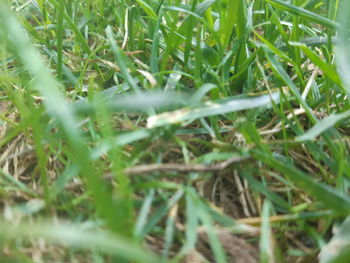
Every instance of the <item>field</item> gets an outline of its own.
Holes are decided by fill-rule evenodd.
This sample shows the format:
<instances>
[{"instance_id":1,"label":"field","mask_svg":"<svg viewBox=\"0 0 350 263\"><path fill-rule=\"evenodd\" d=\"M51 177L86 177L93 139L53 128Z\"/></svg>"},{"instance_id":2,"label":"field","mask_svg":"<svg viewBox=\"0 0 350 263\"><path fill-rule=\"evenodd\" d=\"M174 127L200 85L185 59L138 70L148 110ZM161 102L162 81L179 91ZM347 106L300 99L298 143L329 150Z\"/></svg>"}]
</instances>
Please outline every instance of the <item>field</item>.
<instances>
[{"instance_id":1,"label":"field","mask_svg":"<svg viewBox=\"0 0 350 263\"><path fill-rule=\"evenodd\" d=\"M350 100L350 2L345 0L153 0L2 0L0 7L0 263L42 263L176 262L193 263L208 262L265 263L350 262L350 157Z\"/></svg>"}]
</instances>

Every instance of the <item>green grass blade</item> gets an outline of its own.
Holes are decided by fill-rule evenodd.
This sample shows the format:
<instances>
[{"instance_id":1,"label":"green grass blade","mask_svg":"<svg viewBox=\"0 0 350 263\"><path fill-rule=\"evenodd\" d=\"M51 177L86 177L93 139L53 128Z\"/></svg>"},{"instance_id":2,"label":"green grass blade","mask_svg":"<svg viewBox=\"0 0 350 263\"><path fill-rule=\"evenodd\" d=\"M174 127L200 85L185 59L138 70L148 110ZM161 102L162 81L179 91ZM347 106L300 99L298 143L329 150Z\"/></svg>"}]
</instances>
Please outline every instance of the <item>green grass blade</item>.
<instances>
[{"instance_id":1,"label":"green grass blade","mask_svg":"<svg viewBox=\"0 0 350 263\"><path fill-rule=\"evenodd\" d=\"M110 45L113 52L123 75L125 79L130 86L132 88L136 91L140 90L139 89L136 82L131 75L128 70L127 63L126 59L119 47L118 47L112 31L112 27L108 26L105 31Z\"/></svg>"},{"instance_id":2,"label":"green grass blade","mask_svg":"<svg viewBox=\"0 0 350 263\"><path fill-rule=\"evenodd\" d=\"M269 219L270 213L270 203L266 200L263 205L261 218L262 217L261 231L259 244L260 256L260 263L265 263L274 262L272 250L273 246L273 244L271 244L271 231Z\"/></svg>"},{"instance_id":3,"label":"green grass blade","mask_svg":"<svg viewBox=\"0 0 350 263\"><path fill-rule=\"evenodd\" d=\"M305 133L304 134L297 137L296 136L296 141L302 141L313 140L318 136L327 130L333 127L339 122L349 117L350 115L350 111L348 111L341 113L337 114L333 114L329 116L324 118L321 120L309 130Z\"/></svg>"},{"instance_id":4,"label":"green grass blade","mask_svg":"<svg viewBox=\"0 0 350 263\"><path fill-rule=\"evenodd\" d=\"M335 68L324 61L315 53L309 48L304 44L299 43L295 42L291 42L290 44L295 47L299 47L312 62L320 68L327 77L340 87L342 87L343 86L339 76Z\"/></svg>"},{"instance_id":5,"label":"green grass blade","mask_svg":"<svg viewBox=\"0 0 350 263\"><path fill-rule=\"evenodd\" d=\"M338 66L345 88L346 87L348 98L350 94L350 43L349 38L350 40L350 34L349 30L350 26L350 19L349 15L350 11L350 1L343 1L341 4L339 19L340 23L344 26L339 29L339 43L336 50L336 55Z\"/></svg>"},{"instance_id":6,"label":"green grass blade","mask_svg":"<svg viewBox=\"0 0 350 263\"><path fill-rule=\"evenodd\" d=\"M349 261L350 255L350 217L347 217L330 241L327 245L323 247L319 255L319 263L345 263Z\"/></svg>"},{"instance_id":7,"label":"green grass blade","mask_svg":"<svg viewBox=\"0 0 350 263\"><path fill-rule=\"evenodd\" d=\"M277 60L269 51L265 49L265 52L266 56L270 63L274 71L287 85L300 104L302 105L311 121L316 124L317 120L312 111L303 98L302 98L300 93L295 85L291 79L285 71L282 66Z\"/></svg>"},{"instance_id":8,"label":"green grass blade","mask_svg":"<svg viewBox=\"0 0 350 263\"><path fill-rule=\"evenodd\" d=\"M135 224L134 235L136 237L141 237L143 229L146 224L148 215L150 212L151 207L152 203L154 200L154 190L152 189L146 197L143 203L137 219Z\"/></svg>"},{"instance_id":9,"label":"green grass blade","mask_svg":"<svg viewBox=\"0 0 350 263\"><path fill-rule=\"evenodd\" d=\"M289 57L286 53L279 49L262 36L258 33L258 32L254 31L253 32L267 47L268 48L275 54L279 56L281 58L287 62L293 63L291 58L289 58Z\"/></svg>"},{"instance_id":10,"label":"green grass blade","mask_svg":"<svg viewBox=\"0 0 350 263\"><path fill-rule=\"evenodd\" d=\"M273 6L280 9L291 13L306 19L308 19L312 21L331 28L334 29L340 28L339 24L327 18L321 16L308 10L302 8L288 3L288 2L283 1L279 0L266 0L266 3L267 2Z\"/></svg>"},{"instance_id":11,"label":"green grass blade","mask_svg":"<svg viewBox=\"0 0 350 263\"><path fill-rule=\"evenodd\" d=\"M157 20L158 16L157 15L150 5L145 1L141 0L136 0L136 1L142 8L148 16L149 17L155 20Z\"/></svg>"},{"instance_id":12,"label":"green grass blade","mask_svg":"<svg viewBox=\"0 0 350 263\"><path fill-rule=\"evenodd\" d=\"M89 230L85 229L80 226L66 223L54 223L42 222L35 224L22 222L19 224L15 224L12 222L1 221L0 228L1 234L2 232L1 238L9 238L13 239L21 237L24 238L45 238L51 242L60 243L62 242L70 246L82 249L95 249L102 252L122 258L142 263L150 262L151 263L158 262L158 258L138 247L131 241L115 234L101 230Z\"/></svg>"},{"instance_id":13,"label":"green grass blade","mask_svg":"<svg viewBox=\"0 0 350 263\"><path fill-rule=\"evenodd\" d=\"M59 0L58 18L57 21L57 75L58 79L61 79L62 71L62 65L63 63L62 58L63 44L64 24L63 25L64 17L64 10L65 12L64 6L64 2L63 0Z\"/></svg>"},{"instance_id":14,"label":"green grass blade","mask_svg":"<svg viewBox=\"0 0 350 263\"><path fill-rule=\"evenodd\" d=\"M213 116L243 110L251 109L259 107L267 106L271 106L271 100L275 103L279 103L280 91L269 94L258 96L252 96L245 98L235 98L229 99L222 101L212 102L208 102L207 105L191 109L186 108L171 112L168 112L153 116L148 118L147 123L148 128L156 127L193 120L210 116Z\"/></svg>"},{"instance_id":15,"label":"green grass blade","mask_svg":"<svg viewBox=\"0 0 350 263\"><path fill-rule=\"evenodd\" d=\"M82 173L85 177L89 188L93 193L96 200L97 209L101 215L104 215L107 220L110 227L117 231L116 224L120 218L116 218L113 209L114 205L108 193L103 188L103 183L99 177L95 174L93 165L90 161L89 153L76 126L74 115L71 111L69 105L59 90L59 85L43 62L37 50L33 47L24 31L10 10L2 3L0 6L0 15L1 25L0 30L4 31L8 37L7 40L12 51L27 69L33 79L32 86L45 98L44 102L47 110L54 119L58 121L65 135Z\"/></svg>"},{"instance_id":16,"label":"green grass blade","mask_svg":"<svg viewBox=\"0 0 350 263\"><path fill-rule=\"evenodd\" d=\"M149 218L149 219L143 229L142 233L139 234L143 237L151 231L159 222L168 212L171 207L175 205L183 196L184 192L181 188L172 196L168 199L166 203L162 203L164 204L158 208Z\"/></svg>"},{"instance_id":17,"label":"green grass blade","mask_svg":"<svg viewBox=\"0 0 350 263\"><path fill-rule=\"evenodd\" d=\"M214 226L210 214L209 214L206 206L201 202L197 196L196 196L195 200L198 213L198 217L199 219L202 223L205 228L211 248L215 258L215 262L222 263L228 262L227 261L225 253L225 252L221 243L219 239L214 230Z\"/></svg>"},{"instance_id":18,"label":"green grass blade","mask_svg":"<svg viewBox=\"0 0 350 263\"><path fill-rule=\"evenodd\" d=\"M241 172L241 176L245 179L246 179L249 184L249 186L253 188L256 191L264 195L266 199L285 210L285 211L289 211L291 208L287 201L286 201L278 195L275 193L271 191L264 185L256 179L250 174L248 169L246 170L242 170Z\"/></svg>"},{"instance_id":19,"label":"green grass blade","mask_svg":"<svg viewBox=\"0 0 350 263\"><path fill-rule=\"evenodd\" d=\"M285 175L292 182L297 185L302 189L307 192L313 197L319 201L326 207L345 214L350 211L350 199L348 196L344 196L340 194L333 188L323 183L321 183L312 178L293 166L277 159L271 155L258 150L253 150L251 153L254 158L261 161Z\"/></svg>"},{"instance_id":20,"label":"green grass blade","mask_svg":"<svg viewBox=\"0 0 350 263\"><path fill-rule=\"evenodd\" d=\"M186 191L186 242L179 253L180 255L185 254L192 249L195 248L196 243L198 238L197 235L197 230L199 222L198 221L198 215L195 197L196 196L192 188L187 188Z\"/></svg>"},{"instance_id":21,"label":"green grass blade","mask_svg":"<svg viewBox=\"0 0 350 263\"><path fill-rule=\"evenodd\" d=\"M158 17L156 25L154 29L154 33L153 37L150 62L150 67L151 73L155 74L158 73L159 69L158 61L159 57L159 51L160 31L160 27L163 16L163 13L162 8L159 13L159 17Z\"/></svg>"},{"instance_id":22,"label":"green grass blade","mask_svg":"<svg viewBox=\"0 0 350 263\"><path fill-rule=\"evenodd\" d=\"M98 112L98 107L96 97L100 96L104 103L107 109L112 112L147 112L147 109L151 107L155 109L159 109L173 107L183 106L186 102L184 95L173 93L175 92L144 92L140 91L135 94L125 95L112 94L118 89L113 88L109 88L95 95L90 101L86 98L75 102L72 104L72 108L75 113L80 114L84 114L89 115Z\"/></svg>"}]
</instances>

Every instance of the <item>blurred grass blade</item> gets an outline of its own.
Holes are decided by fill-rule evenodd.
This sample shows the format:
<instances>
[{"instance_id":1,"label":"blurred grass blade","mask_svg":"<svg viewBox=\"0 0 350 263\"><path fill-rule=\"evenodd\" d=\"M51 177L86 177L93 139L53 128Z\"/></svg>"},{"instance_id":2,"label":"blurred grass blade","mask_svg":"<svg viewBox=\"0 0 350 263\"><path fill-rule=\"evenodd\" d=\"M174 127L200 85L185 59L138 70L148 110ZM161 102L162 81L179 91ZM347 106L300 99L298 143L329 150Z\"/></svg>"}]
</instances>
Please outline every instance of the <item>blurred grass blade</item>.
<instances>
[{"instance_id":1,"label":"blurred grass blade","mask_svg":"<svg viewBox=\"0 0 350 263\"><path fill-rule=\"evenodd\" d=\"M287 176L290 181L297 185L302 189L307 192L313 197L322 203L326 207L342 213L347 214L350 210L350 197L342 195L337 191L333 188L323 183L317 181L304 173L295 167L279 160L270 154L267 154L259 150L252 150L251 153L253 157L259 160L275 169L286 176Z\"/></svg>"},{"instance_id":2,"label":"blurred grass blade","mask_svg":"<svg viewBox=\"0 0 350 263\"><path fill-rule=\"evenodd\" d=\"M191 105L195 105L199 103L205 96L208 92L215 88L217 88L217 85L211 84L212 83L207 83L205 84L199 88L198 89L192 96L189 103Z\"/></svg>"},{"instance_id":3,"label":"blurred grass blade","mask_svg":"<svg viewBox=\"0 0 350 263\"><path fill-rule=\"evenodd\" d=\"M155 109L167 108L172 107L183 105L186 103L185 96L171 92L143 92L141 91L134 94L128 95L114 95L113 92L106 92L109 90L105 90L99 94L101 99L105 102L105 107L109 110L113 112L121 111L124 112L146 112L151 107ZM98 109L97 100L93 100L83 99L72 104L72 108L75 113L82 114L91 114L95 113ZM99 97L96 94L95 98Z\"/></svg>"},{"instance_id":4,"label":"blurred grass blade","mask_svg":"<svg viewBox=\"0 0 350 263\"><path fill-rule=\"evenodd\" d=\"M145 1L140 0L136 0L136 1L141 7L148 16L149 17L155 20L157 20L157 15L150 5Z\"/></svg>"},{"instance_id":5,"label":"blurred grass blade","mask_svg":"<svg viewBox=\"0 0 350 263\"><path fill-rule=\"evenodd\" d=\"M147 127L150 128L162 126L171 124L180 123L187 121L194 120L201 118L223 114L243 110L266 106L271 106L272 101L277 104L280 98L280 91L276 91L272 93L264 95L256 96L249 96L245 98L233 98L222 101L211 102L211 101L208 102L203 106L191 109L192 108L184 108L176 111L168 112L153 116L149 117L147 121Z\"/></svg>"},{"instance_id":6,"label":"blurred grass blade","mask_svg":"<svg viewBox=\"0 0 350 263\"><path fill-rule=\"evenodd\" d=\"M104 154L108 153L113 147L118 147L123 146L127 144L130 144L136 141L147 138L151 136L151 132L149 130L143 129L138 129L140 130L131 131L120 134L114 139L106 140L104 140L97 145L96 147L91 150L91 160L95 160L99 158Z\"/></svg>"},{"instance_id":7,"label":"blurred grass blade","mask_svg":"<svg viewBox=\"0 0 350 263\"><path fill-rule=\"evenodd\" d=\"M199 195L194 195L196 196L193 196L196 207L196 209L198 212L198 217L206 231L207 236L209 241L212 252L214 254L215 258L215 262L222 263L226 263L227 261L226 257L225 252L219 238L215 232L215 231L211 216L207 208L201 201L198 196Z\"/></svg>"},{"instance_id":8,"label":"blurred grass blade","mask_svg":"<svg viewBox=\"0 0 350 263\"><path fill-rule=\"evenodd\" d=\"M63 74L70 83L75 86L78 84L78 79L72 72L69 67L68 67L62 63L62 72ZM46 47L42 47L42 49L53 61L59 65L57 53L53 50L51 50Z\"/></svg>"},{"instance_id":9,"label":"blurred grass blade","mask_svg":"<svg viewBox=\"0 0 350 263\"><path fill-rule=\"evenodd\" d=\"M149 215L151 211L151 207L152 203L154 200L154 191L155 190L151 189L144 199L142 206L135 224L134 232L134 236L137 237L141 237L143 229L146 224L148 215Z\"/></svg>"},{"instance_id":10,"label":"blurred grass blade","mask_svg":"<svg viewBox=\"0 0 350 263\"><path fill-rule=\"evenodd\" d=\"M180 255L184 255L189 251L194 248L197 242L198 236L197 237L198 219L198 215L196 203L196 194L193 190L193 188L186 188L186 241L181 250L179 253Z\"/></svg>"},{"instance_id":11,"label":"blurred grass blade","mask_svg":"<svg viewBox=\"0 0 350 263\"><path fill-rule=\"evenodd\" d=\"M263 205L261 218L262 217L261 231L259 244L260 256L260 263L270 263L275 262L273 255L273 245L271 242L271 231L269 219L270 213L270 205L269 201L265 200Z\"/></svg>"},{"instance_id":12,"label":"blurred grass blade","mask_svg":"<svg viewBox=\"0 0 350 263\"><path fill-rule=\"evenodd\" d=\"M184 193L183 189L180 189L164 203L155 211L154 210L152 214L149 218L147 222L142 230L142 233L138 233L140 237L143 237L151 231L163 218L176 203L182 198Z\"/></svg>"},{"instance_id":13,"label":"blurred grass blade","mask_svg":"<svg viewBox=\"0 0 350 263\"><path fill-rule=\"evenodd\" d=\"M333 127L339 122L349 117L350 117L350 111L348 111L341 113L337 114L333 114L329 116L324 118L321 120L309 130L307 132L300 136L296 137L296 141L302 141L313 140L322 133L327 130Z\"/></svg>"},{"instance_id":14,"label":"blurred grass blade","mask_svg":"<svg viewBox=\"0 0 350 263\"><path fill-rule=\"evenodd\" d=\"M100 230L88 230L76 225L65 223L52 223L42 222L35 224L33 224L22 222L18 225L12 222L0 221L0 229L1 235L0 239L7 238L5 239L28 238L45 238L51 242L60 243L62 242L70 246L82 249L94 249L112 255L142 263L148 262L151 263L157 262L158 259L154 256L140 248L129 240L106 231Z\"/></svg>"},{"instance_id":15,"label":"blurred grass blade","mask_svg":"<svg viewBox=\"0 0 350 263\"><path fill-rule=\"evenodd\" d=\"M5 178L8 182L12 183L17 188L26 193L30 195L32 195L34 194L32 190L25 185L27 184L24 184L16 178L9 174L1 168L0 169L0 176Z\"/></svg>"},{"instance_id":16,"label":"blurred grass blade","mask_svg":"<svg viewBox=\"0 0 350 263\"><path fill-rule=\"evenodd\" d=\"M347 217L340 227L341 228L337 229L335 234L327 245L323 247L319 255L319 263L345 263L349 262L350 254L350 217Z\"/></svg>"},{"instance_id":17,"label":"blurred grass blade","mask_svg":"<svg viewBox=\"0 0 350 263\"><path fill-rule=\"evenodd\" d=\"M169 76L168 76L166 84L164 88L164 90L165 92L170 90L174 90L182 77L182 73L181 75L178 71L179 67L178 64L175 64L172 74L171 72Z\"/></svg>"},{"instance_id":18,"label":"blurred grass blade","mask_svg":"<svg viewBox=\"0 0 350 263\"><path fill-rule=\"evenodd\" d=\"M339 30L339 42L337 46L336 53L337 62L340 73L345 87L347 91L348 100L350 96L350 29L349 31L350 25L350 1L342 1L341 5L339 17L339 21L342 26Z\"/></svg>"},{"instance_id":19,"label":"blurred grass blade","mask_svg":"<svg viewBox=\"0 0 350 263\"><path fill-rule=\"evenodd\" d=\"M202 16L204 15L204 11L205 13L208 9L216 0L206 0L200 3L196 6L196 13L197 13Z\"/></svg>"},{"instance_id":20,"label":"blurred grass blade","mask_svg":"<svg viewBox=\"0 0 350 263\"><path fill-rule=\"evenodd\" d=\"M60 86L42 60L39 53L32 45L23 29L12 13L4 3L0 3L0 30L3 30L7 37L7 41L11 50L27 69L33 79L32 83L32 87L38 91L44 98L44 103L47 110L55 120L57 120L64 132L72 151L72 154L86 180L89 190L94 194L97 209L99 213L105 217L109 226L116 231L118 231L117 223L121 220L114 212L114 204L108 193L104 190L102 180L95 174L93 165L90 160L89 152L85 145L79 132L76 128L76 121L70 107L58 88Z\"/></svg>"},{"instance_id":21,"label":"blurred grass blade","mask_svg":"<svg viewBox=\"0 0 350 263\"><path fill-rule=\"evenodd\" d=\"M248 170L241 171L241 176L245 179L246 179L249 184L249 186L253 188L256 191L264 195L266 199L270 200L269 201L274 203L274 204L279 206L286 211L290 211L290 206L288 202L284 200L284 199L274 192L270 190L264 185L259 181L256 179L248 172L251 172L247 169Z\"/></svg>"},{"instance_id":22,"label":"blurred grass blade","mask_svg":"<svg viewBox=\"0 0 350 263\"><path fill-rule=\"evenodd\" d=\"M321 16L308 10L302 8L291 4L285 1L277 0L266 0L266 2L279 9L282 10L289 12L293 14L320 24L329 27L333 29L337 29L341 26L337 23L327 18Z\"/></svg>"}]
</instances>

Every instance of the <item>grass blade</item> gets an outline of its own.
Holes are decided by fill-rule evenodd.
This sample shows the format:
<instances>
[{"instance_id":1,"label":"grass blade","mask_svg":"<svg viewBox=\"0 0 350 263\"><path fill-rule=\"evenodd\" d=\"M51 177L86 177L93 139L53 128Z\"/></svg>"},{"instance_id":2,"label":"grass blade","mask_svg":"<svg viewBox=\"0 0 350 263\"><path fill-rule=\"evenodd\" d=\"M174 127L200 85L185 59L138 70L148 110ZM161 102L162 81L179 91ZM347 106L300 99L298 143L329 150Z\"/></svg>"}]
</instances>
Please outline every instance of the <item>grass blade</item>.
<instances>
[{"instance_id":1,"label":"grass blade","mask_svg":"<svg viewBox=\"0 0 350 263\"><path fill-rule=\"evenodd\" d=\"M334 67L325 62L316 54L309 48L304 44L299 43L295 42L290 42L291 45L300 48L312 62L320 68L327 77L340 87L342 87L343 86L338 74Z\"/></svg>"},{"instance_id":2,"label":"grass blade","mask_svg":"<svg viewBox=\"0 0 350 263\"><path fill-rule=\"evenodd\" d=\"M2 233L1 238L12 238L12 239L20 237L29 238L45 238L52 242L62 243L63 242L73 247L87 249L93 248L108 254L117 256L121 258L132 260L142 263L150 262L149 263L157 262L157 258L151 254L136 246L134 243L129 240L107 231L99 230L89 230L85 229L80 226L66 223L55 223L41 222L37 224L33 224L22 222L18 225L17 225L12 222L1 221L0 228L0 232Z\"/></svg>"},{"instance_id":3,"label":"grass blade","mask_svg":"<svg viewBox=\"0 0 350 263\"><path fill-rule=\"evenodd\" d=\"M266 2L267 2L273 6L280 9L291 13L320 24L331 28L334 29L340 28L339 24L327 18L321 16L308 10L302 8L288 3L284 1L278 0L266 0Z\"/></svg>"},{"instance_id":4,"label":"grass blade","mask_svg":"<svg viewBox=\"0 0 350 263\"><path fill-rule=\"evenodd\" d=\"M269 219L270 213L270 203L266 200L263 205L261 218L262 217L261 231L259 244L260 252L260 263L268 263L275 262L273 256L273 244L271 244L271 231Z\"/></svg>"},{"instance_id":5,"label":"grass blade","mask_svg":"<svg viewBox=\"0 0 350 263\"><path fill-rule=\"evenodd\" d=\"M333 188L325 184L318 182L291 165L281 161L277 159L273 156L258 150L253 150L251 153L254 158L261 161L282 173L289 178L290 182L291 181L307 192L313 197L321 202L326 207L337 211L346 214L350 211L350 199L348 196L344 196L340 194Z\"/></svg>"},{"instance_id":6,"label":"grass blade","mask_svg":"<svg viewBox=\"0 0 350 263\"><path fill-rule=\"evenodd\" d=\"M276 59L269 51L265 49L265 52L266 56L270 63L274 71L287 85L300 104L302 105L311 121L316 124L317 120L312 111L303 98L302 98L300 93L295 85L283 68L282 66Z\"/></svg>"},{"instance_id":7,"label":"grass blade","mask_svg":"<svg viewBox=\"0 0 350 263\"><path fill-rule=\"evenodd\" d=\"M333 114L327 117L326 117L320 121L304 134L297 137L296 136L296 141L302 141L313 140L318 136L327 130L333 127L339 122L349 117L350 115L350 111L348 111L341 113L337 114Z\"/></svg>"},{"instance_id":8,"label":"grass blade","mask_svg":"<svg viewBox=\"0 0 350 263\"><path fill-rule=\"evenodd\" d=\"M347 217L335 234L328 244L323 247L319 255L319 263L345 263L349 261L350 253L350 217Z\"/></svg>"},{"instance_id":9,"label":"grass blade","mask_svg":"<svg viewBox=\"0 0 350 263\"><path fill-rule=\"evenodd\" d=\"M33 87L45 98L44 102L47 110L54 119L58 121L63 131L70 146L76 161L82 173L85 177L89 188L95 196L97 208L100 214L105 216L111 229L118 230L116 224L120 219L116 217L113 211L114 204L109 195L103 188L103 183L99 177L95 174L93 165L90 161L89 153L85 145L79 132L76 128L76 121L68 103L58 89L60 86L53 77L48 69L44 64L37 50L33 47L22 28L10 10L6 7L4 3L0 3L0 30L3 30L7 36L7 40L12 51L25 66L33 79Z\"/></svg>"},{"instance_id":10,"label":"grass blade","mask_svg":"<svg viewBox=\"0 0 350 263\"><path fill-rule=\"evenodd\" d=\"M59 2L58 16L57 27L57 73L58 79L61 79L62 71L62 66L63 62L62 61L63 41L64 25L63 26L64 10L64 2L65 1L61 0Z\"/></svg>"},{"instance_id":11,"label":"grass blade","mask_svg":"<svg viewBox=\"0 0 350 263\"><path fill-rule=\"evenodd\" d=\"M339 19L340 23L344 26L339 29L339 43L336 50L336 55L338 66L345 88L346 87L348 98L350 94L350 43L349 38L350 40L350 34L349 30L350 26L350 19L349 15L350 11L350 1L343 1L341 4Z\"/></svg>"},{"instance_id":12,"label":"grass blade","mask_svg":"<svg viewBox=\"0 0 350 263\"><path fill-rule=\"evenodd\" d=\"M210 102L206 103L207 105L191 109L186 108L171 112L168 112L153 116L149 117L147 121L147 127L150 128L173 124L196 119L223 114L227 113L232 112L266 106L270 106L272 101L275 103L279 102L280 95L279 91L269 94L257 96L252 96L245 98L235 98L224 100L226 101Z\"/></svg>"}]
</instances>

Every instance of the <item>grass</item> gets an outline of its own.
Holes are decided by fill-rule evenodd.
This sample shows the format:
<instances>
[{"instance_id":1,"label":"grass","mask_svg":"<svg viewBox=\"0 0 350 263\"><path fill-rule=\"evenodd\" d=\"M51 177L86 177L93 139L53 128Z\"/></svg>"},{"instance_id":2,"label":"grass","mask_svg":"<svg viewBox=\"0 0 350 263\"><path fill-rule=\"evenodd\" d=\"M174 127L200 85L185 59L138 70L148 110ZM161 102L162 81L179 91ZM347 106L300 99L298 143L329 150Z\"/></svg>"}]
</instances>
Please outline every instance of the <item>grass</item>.
<instances>
[{"instance_id":1,"label":"grass","mask_svg":"<svg viewBox=\"0 0 350 263\"><path fill-rule=\"evenodd\" d=\"M350 209L349 110L350 79L349 20L350 5L347 1L299 0L286 1L276 0L198 1L162 0L111 1L105 0L71 1L57 0L19 1L3 1L0 5L0 143L1 257L3 262L325 262L347 262L350 241L349 216Z\"/></svg>"}]
</instances>

